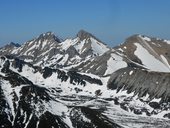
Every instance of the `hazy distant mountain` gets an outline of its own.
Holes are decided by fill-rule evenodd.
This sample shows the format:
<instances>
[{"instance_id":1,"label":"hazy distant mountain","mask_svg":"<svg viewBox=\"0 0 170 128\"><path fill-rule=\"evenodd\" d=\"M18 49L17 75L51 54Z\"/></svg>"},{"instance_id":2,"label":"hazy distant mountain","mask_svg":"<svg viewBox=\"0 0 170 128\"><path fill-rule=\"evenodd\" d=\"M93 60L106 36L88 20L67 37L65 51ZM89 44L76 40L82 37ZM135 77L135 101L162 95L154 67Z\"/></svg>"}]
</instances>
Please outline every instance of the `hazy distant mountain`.
<instances>
[{"instance_id":1,"label":"hazy distant mountain","mask_svg":"<svg viewBox=\"0 0 170 128\"><path fill-rule=\"evenodd\" d=\"M153 128L166 127L170 127L170 89L170 41L141 35L134 35L126 39L124 43L113 48L109 48L108 46L91 34L81 29L75 38L63 40L56 36L51 32L44 33L32 40L28 41L21 45L13 43L8 44L0 49L0 127L11 128L79 128L110 128L133 127L137 128L142 127L149 127Z\"/></svg>"}]
</instances>

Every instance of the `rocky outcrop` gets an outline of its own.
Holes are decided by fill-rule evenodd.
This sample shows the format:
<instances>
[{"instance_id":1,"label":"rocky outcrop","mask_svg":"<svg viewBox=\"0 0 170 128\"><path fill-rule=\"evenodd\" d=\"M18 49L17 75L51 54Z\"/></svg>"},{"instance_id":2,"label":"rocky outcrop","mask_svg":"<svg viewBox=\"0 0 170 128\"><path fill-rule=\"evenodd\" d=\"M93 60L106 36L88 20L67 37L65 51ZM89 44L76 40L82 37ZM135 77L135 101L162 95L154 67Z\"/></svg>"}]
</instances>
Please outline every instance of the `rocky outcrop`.
<instances>
[{"instance_id":1,"label":"rocky outcrop","mask_svg":"<svg viewBox=\"0 0 170 128\"><path fill-rule=\"evenodd\" d=\"M69 77L69 79L71 84L77 84L84 85L85 87L86 83L87 82L88 82L92 84L94 84L103 85L102 81L98 79L94 78L90 78L92 77L86 75L82 75L74 71L70 71L66 72L58 69L53 69L46 67L45 67L42 72L43 76L45 79L49 77L54 73L57 73L58 74L57 78L60 79L62 80L60 81L67 81Z\"/></svg>"},{"instance_id":2,"label":"rocky outcrop","mask_svg":"<svg viewBox=\"0 0 170 128\"><path fill-rule=\"evenodd\" d=\"M96 110L85 107L76 107L72 109L71 114L71 119L73 123L74 128L75 127L92 128L96 127L99 128L124 128L114 122L110 121L108 118L101 114L100 110ZM104 122L102 121L105 120Z\"/></svg>"},{"instance_id":3,"label":"rocky outcrop","mask_svg":"<svg viewBox=\"0 0 170 128\"><path fill-rule=\"evenodd\" d=\"M170 73L153 72L142 69L132 68L128 67L128 68L121 69L111 75L110 79L108 83L108 88L113 89L117 89L117 91L121 90L121 89L125 90L129 93L133 92L140 97L145 96L147 95L148 93L151 99L156 98L161 98L163 102L164 101L170 101Z\"/></svg>"}]
</instances>

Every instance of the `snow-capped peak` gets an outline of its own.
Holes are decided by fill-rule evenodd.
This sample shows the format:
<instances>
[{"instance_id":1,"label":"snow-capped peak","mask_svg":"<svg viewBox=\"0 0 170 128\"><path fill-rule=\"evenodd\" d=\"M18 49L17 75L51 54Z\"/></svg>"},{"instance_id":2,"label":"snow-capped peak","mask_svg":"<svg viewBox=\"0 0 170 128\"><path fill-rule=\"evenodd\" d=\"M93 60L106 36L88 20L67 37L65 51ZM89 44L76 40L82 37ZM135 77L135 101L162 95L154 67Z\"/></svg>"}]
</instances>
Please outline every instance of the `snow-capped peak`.
<instances>
[{"instance_id":1,"label":"snow-capped peak","mask_svg":"<svg viewBox=\"0 0 170 128\"><path fill-rule=\"evenodd\" d=\"M48 32L44 33L38 36L35 40L37 41L41 40L40 41L48 40L51 41L55 42L53 41L60 43L61 42L61 38L60 40L53 32Z\"/></svg>"},{"instance_id":2,"label":"snow-capped peak","mask_svg":"<svg viewBox=\"0 0 170 128\"><path fill-rule=\"evenodd\" d=\"M80 30L77 35L77 40L78 40L76 44L74 45L81 55L82 54L90 54L88 53L95 55L95 56L97 55L101 55L107 51L109 50L108 46L103 43L103 42L98 39L93 35L92 34L87 32L84 30Z\"/></svg>"},{"instance_id":3,"label":"snow-capped peak","mask_svg":"<svg viewBox=\"0 0 170 128\"><path fill-rule=\"evenodd\" d=\"M108 46L103 43L91 34L83 30L80 30L78 33L76 38L74 39L67 39L60 44L60 45L62 49L66 50L71 47L74 47L79 55L84 58L85 57L90 56L92 57L98 55L96 56L101 55L110 49L109 48Z\"/></svg>"}]
</instances>

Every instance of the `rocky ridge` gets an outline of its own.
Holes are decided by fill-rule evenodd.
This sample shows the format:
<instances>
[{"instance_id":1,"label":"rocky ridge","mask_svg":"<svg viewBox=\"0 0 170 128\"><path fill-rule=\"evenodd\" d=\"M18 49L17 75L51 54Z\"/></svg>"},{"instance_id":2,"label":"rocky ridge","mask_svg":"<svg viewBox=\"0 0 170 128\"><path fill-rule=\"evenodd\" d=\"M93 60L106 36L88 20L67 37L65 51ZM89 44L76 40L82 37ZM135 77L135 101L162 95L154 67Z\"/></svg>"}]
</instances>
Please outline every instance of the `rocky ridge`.
<instances>
[{"instance_id":1,"label":"rocky ridge","mask_svg":"<svg viewBox=\"0 0 170 128\"><path fill-rule=\"evenodd\" d=\"M113 128L126 127L169 127L170 110L169 100L170 96L169 85L169 51L170 41L139 35L134 35L125 40L125 43L113 48L109 48L103 43L91 34L81 30L74 39L68 39L64 41L56 37L53 33L49 32L42 34L36 38L21 45L22 46L12 43L0 49L1 56L0 61L0 106L1 110L0 127L19 127L23 128L32 127L45 127L49 128L56 127L66 128L73 127L109 127Z\"/></svg>"}]
</instances>

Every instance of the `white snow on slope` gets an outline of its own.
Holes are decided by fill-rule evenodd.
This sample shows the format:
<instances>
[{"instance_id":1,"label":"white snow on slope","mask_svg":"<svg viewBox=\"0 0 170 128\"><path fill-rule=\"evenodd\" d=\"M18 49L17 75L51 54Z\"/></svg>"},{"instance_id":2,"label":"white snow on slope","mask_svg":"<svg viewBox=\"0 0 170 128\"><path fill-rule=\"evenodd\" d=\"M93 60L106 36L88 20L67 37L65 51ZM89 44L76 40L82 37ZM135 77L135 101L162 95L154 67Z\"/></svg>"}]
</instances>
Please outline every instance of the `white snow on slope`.
<instances>
[{"instance_id":1,"label":"white snow on slope","mask_svg":"<svg viewBox=\"0 0 170 128\"><path fill-rule=\"evenodd\" d=\"M0 60L0 75L5 76L5 74L1 72L3 66L5 61L1 59Z\"/></svg>"},{"instance_id":2,"label":"white snow on slope","mask_svg":"<svg viewBox=\"0 0 170 128\"><path fill-rule=\"evenodd\" d=\"M48 43L48 40L45 40L42 44L42 51Z\"/></svg>"},{"instance_id":3,"label":"white snow on slope","mask_svg":"<svg viewBox=\"0 0 170 128\"><path fill-rule=\"evenodd\" d=\"M166 58L162 55L160 55L163 60L170 69L170 66Z\"/></svg>"},{"instance_id":4,"label":"white snow on slope","mask_svg":"<svg viewBox=\"0 0 170 128\"><path fill-rule=\"evenodd\" d=\"M59 44L61 48L62 49L67 50L72 44L73 40L71 39L66 39L65 41Z\"/></svg>"},{"instance_id":5,"label":"white snow on slope","mask_svg":"<svg viewBox=\"0 0 170 128\"><path fill-rule=\"evenodd\" d=\"M133 74L133 70L132 69L129 73L129 75L132 75Z\"/></svg>"},{"instance_id":6,"label":"white snow on slope","mask_svg":"<svg viewBox=\"0 0 170 128\"><path fill-rule=\"evenodd\" d=\"M141 38L138 38L139 42L140 40L143 47L143 45L146 46L148 51L151 51L149 52L153 54L151 55L154 55L155 59L156 58L165 65L166 65L167 68L169 68L169 64L168 66L166 62L164 62L164 61L156 51L144 40L142 36L138 36Z\"/></svg>"},{"instance_id":7,"label":"white snow on slope","mask_svg":"<svg viewBox=\"0 0 170 128\"><path fill-rule=\"evenodd\" d=\"M170 44L170 40L164 40L164 42L167 42L165 43Z\"/></svg>"},{"instance_id":8,"label":"white snow on slope","mask_svg":"<svg viewBox=\"0 0 170 128\"><path fill-rule=\"evenodd\" d=\"M82 41L79 40L79 38L74 38L76 39L68 39L61 43L60 45L61 49L66 50L71 46L72 46L76 49L79 54L81 54L87 49L83 47L86 45L85 44L89 42L87 41L89 40L85 39ZM96 54L100 55L109 50L109 48L105 45L99 42L93 38L91 36L90 41L92 42L91 47L92 49L94 54Z\"/></svg>"},{"instance_id":9,"label":"white snow on slope","mask_svg":"<svg viewBox=\"0 0 170 128\"><path fill-rule=\"evenodd\" d=\"M75 40L75 44L73 45L78 52L79 54L83 53L83 46L84 46L86 42L85 38L83 41L79 42L77 41L79 40Z\"/></svg>"},{"instance_id":10,"label":"white snow on slope","mask_svg":"<svg viewBox=\"0 0 170 128\"><path fill-rule=\"evenodd\" d=\"M4 93L4 95L6 99L10 109L11 109L11 114L14 116L15 115L13 103L13 88L12 88L10 83L7 81L0 81L1 83L1 87ZM8 111L7 109L6 111Z\"/></svg>"},{"instance_id":11,"label":"white snow on slope","mask_svg":"<svg viewBox=\"0 0 170 128\"><path fill-rule=\"evenodd\" d=\"M127 64L124 60L123 62L123 58L120 56L115 54L111 54L111 56L109 60L107 62L107 69L104 75L107 75L112 73L122 68L127 67Z\"/></svg>"},{"instance_id":12,"label":"white snow on slope","mask_svg":"<svg viewBox=\"0 0 170 128\"><path fill-rule=\"evenodd\" d=\"M79 39L77 38L74 39L67 39L61 43L59 44L61 48L61 49L66 50L71 46L73 46L78 52L79 53L81 54L83 49L82 49L86 42L85 38L83 41L79 42Z\"/></svg>"},{"instance_id":13,"label":"white snow on slope","mask_svg":"<svg viewBox=\"0 0 170 128\"><path fill-rule=\"evenodd\" d=\"M92 41L92 45L91 43L94 54L99 54L100 55L104 53L110 49L105 45L101 43L100 43L96 40L92 38L89 39Z\"/></svg>"},{"instance_id":14,"label":"white snow on slope","mask_svg":"<svg viewBox=\"0 0 170 128\"><path fill-rule=\"evenodd\" d=\"M138 43L135 43L135 44L137 47L136 51L134 53L142 62L143 65L147 68L152 71L165 72L170 72L170 69L163 63L150 54L143 46Z\"/></svg>"},{"instance_id":15,"label":"white snow on slope","mask_svg":"<svg viewBox=\"0 0 170 128\"><path fill-rule=\"evenodd\" d=\"M69 55L67 53L59 63L63 65L68 61L68 59Z\"/></svg>"}]
</instances>

